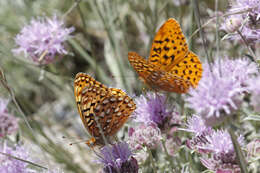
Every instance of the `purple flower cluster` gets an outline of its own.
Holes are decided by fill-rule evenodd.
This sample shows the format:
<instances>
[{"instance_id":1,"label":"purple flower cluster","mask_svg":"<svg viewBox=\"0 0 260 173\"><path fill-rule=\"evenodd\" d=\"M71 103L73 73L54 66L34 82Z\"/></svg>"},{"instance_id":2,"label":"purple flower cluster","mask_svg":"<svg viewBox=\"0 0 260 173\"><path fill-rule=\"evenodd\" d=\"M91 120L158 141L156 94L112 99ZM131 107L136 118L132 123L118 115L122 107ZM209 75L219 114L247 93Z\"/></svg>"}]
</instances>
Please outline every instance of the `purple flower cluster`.
<instances>
[{"instance_id":1,"label":"purple flower cluster","mask_svg":"<svg viewBox=\"0 0 260 173\"><path fill-rule=\"evenodd\" d=\"M229 10L230 13L235 13L244 11L248 11L243 13L229 16L226 20L225 24L223 28L224 29L228 32L233 32L239 30L249 43L259 43L260 37L260 30L259 26L260 22L260 1L258 0L237 0L233 3L231 3L231 7ZM231 36L231 38L237 40L241 40L241 37L237 34L235 34ZM245 22L244 26L241 24Z\"/></svg>"},{"instance_id":2,"label":"purple flower cluster","mask_svg":"<svg viewBox=\"0 0 260 173\"><path fill-rule=\"evenodd\" d=\"M19 145L17 145L13 147L8 146L6 142L4 142L4 143L0 145L0 169L0 173L62 173L64 172L60 169L54 169L42 170L42 171L31 169L33 168L28 165L30 164L24 161L29 161L33 162L30 156L30 154L28 150L23 146ZM21 159L22 160L20 160L4 155L5 154ZM1 154L1 153L5 153L3 154Z\"/></svg>"},{"instance_id":3,"label":"purple flower cluster","mask_svg":"<svg viewBox=\"0 0 260 173\"><path fill-rule=\"evenodd\" d=\"M209 169L215 171L224 171L235 170L240 171L239 167L236 161L236 155L231 138L228 132L224 130L214 130L210 127L207 127L203 119L197 116L192 116L194 117L189 118L187 124L187 131L191 132L195 134L195 136L192 140L188 140L187 144L189 148L198 150L202 156L200 159L203 165ZM241 135L237 140L240 145L244 145L244 139ZM199 126L200 127L196 127L196 125Z\"/></svg>"},{"instance_id":4,"label":"purple flower cluster","mask_svg":"<svg viewBox=\"0 0 260 173\"><path fill-rule=\"evenodd\" d=\"M218 131L213 131L213 133L207 136L207 141L208 141L205 145L199 146L198 147L198 148L210 151L212 153L214 153L214 159L221 159L221 162L226 163L236 163L236 157L232 141L230 136L228 132L223 130L216 130ZM244 139L241 135L237 140L238 140L238 142L242 147L244 140Z\"/></svg>"},{"instance_id":5,"label":"purple flower cluster","mask_svg":"<svg viewBox=\"0 0 260 173\"><path fill-rule=\"evenodd\" d=\"M170 120L174 118L176 114L173 109L173 108L170 109L169 107L166 103L166 96L156 93L147 93L147 95L145 96L141 96L135 100L137 107L134 114L135 121L138 122L148 124L153 123L157 125L161 130L163 130L169 126L169 124Z\"/></svg>"},{"instance_id":6,"label":"purple flower cluster","mask_svg":"<svg viewBox=\"0 0 260 173\"><path fill-rule=\"evenodd\" d=\"M248 89L245 85L249 79L251 75L257 73L257 66L253 63L246 59L235 59L233 60L225 58L221 63L221 66L217 63L214 64L211 71L208 64L204 64L203 76L199 83L198 87L195 89L190 91L190 97L187 98L188 106L192 108L200 115L206 120L206 125L214 125L220 121L222 121L225 115L231 115L232 111L236 110L240 107L243 97L243 93Z\"/></svg>"},{"instance_id":7,"label":"purple flower cluster","mask_svg":"<svg viewBox=\"0 0 260 173\"><path fill-rule=\"evenodd\" d=\"M18 123L17 119L13 116L9 114L8 113L6 108L8 103L8 100L5 100L0 98L0 138L13 133L18 129Z\"/></svg>"},{"instance_id":8,"label":"purple flower cluster","mask_svg":"<svg viewBox=\"0 0 260 173\"><path fill-rule=\"evenodd\" d=\"M160 142L160 141L162 138L160 129L153 123L149 124L143 124L139 125L136 129L130 128L129 131L129 137L128 142L131 149L135 151L138 150L142 149L143 147L147 147L151 149L156 148Z\"/></svg>"},{"instance_id":9,"label":"purple flower cluster","mask_svg":"<svg viewBox=\"0 0 260 173\"><path fill-rule=\"evenodd\" d=\"M57 55L61 55L68 54L64 47L64 42L68 39L70 34L74 31L73 27L69 28L65 28L63 21L58 20L56 16L52 18L44 18L32 19L29 25L25 26L17 36L16 35L15 42L19 47L13 50L14 54L18 54L22 52L31 59L38 64L47 64L54 61L54 59Z\"/></svg>"},{"instance_id":10,"label":"purple flower cluster","mask_svg":"<svg viewBox=\"0 0 260 173\"><path fill-rule=\"evenodd\" d=\"M0 173L19 173L29 173L27 169L28 163L12 158L4 155L0 154ZM17 145L16 147L12 148L6 145L6 143L4 143L4 144L1 148L0 146L0 151L3 153L9 154L10 155L24 160L28 160L29 156L29 154L25 148L21 146Z\"/></svg>"},{"instance_id":11,"label":"purple flower cluster","mask_svg":"<svg viewBox=\"0 0 260 173\"><path fill-rule=\"evenodd\" d=\"M192 139L187 141L187 146L192 149L198 149L197 145L198 146L203 145L207 143L208 142L207 137L213 133L213 129L212 128L207 126L205 122L205 120L200 117L196 115L192 115L194 116L188 118L186 126L186 129L179 129L182 130L193 133L194 135L194 137Z\"/></svg>"},{"instance_id":12,"label":"purple flower cluster","mask_svg":"<svg viewBox=\"0 0 260 173\"><path fill-rule=\"evenodd\" d=\"M123 142L119 142L119 143L113 145L112 147L106 146L101 149L101 153L102 157L100 158L99 162L104 164L103 172L106 173L116 173L120 172L131 173L138 173L138 165L136 160L132 155L132 153L127 143Z\"/></svg>"}]
</instances>

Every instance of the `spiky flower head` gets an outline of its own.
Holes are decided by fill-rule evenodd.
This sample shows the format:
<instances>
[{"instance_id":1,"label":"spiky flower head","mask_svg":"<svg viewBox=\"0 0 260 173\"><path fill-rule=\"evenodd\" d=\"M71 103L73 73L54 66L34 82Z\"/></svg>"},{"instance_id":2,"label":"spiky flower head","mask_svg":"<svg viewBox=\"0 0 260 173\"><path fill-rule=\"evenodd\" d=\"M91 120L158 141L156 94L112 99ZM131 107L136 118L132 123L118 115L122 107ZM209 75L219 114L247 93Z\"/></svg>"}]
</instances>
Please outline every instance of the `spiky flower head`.
<instances>
[{"instance_id":1,"label":"spiky flower head","mask_svg":"<svg viewBox=\"0 0 260 173\"><path fill-rule=\"evenodd\" d=\"M232 4L231 2L231 9L229 9L235 11L248 10L249 13L260 13L260 1L258 0L235 0L235 2L234 0Z\"/></svg>"},{"instance_id":2,"label":"spiky flower head","mask_svg":"<svg viewBox=\"0 0 260 173\"><path fill-rule=\"evenodd\" d=\"M234 15L230 16L225 19L225 24L220 28L228 32L229 33L233 33L239 30L242 25L243 21L243 19L241 15Z\"/></svg>"},{"instance_id":3,"label":"spiky flower head","mask_svg":"<svg viewBox=\"0 0 260 173\"><path fill-rule=\"evenodd\" d=\"M193 133L194 135L194 136L191 140L187 140L187 146L191 149L199 149L196 147L207 143L207 136L211 135L213 133L213 129L205 124L205 120L200 117L201 116L194 115L193 116L188 118L186 126L186 129L181 129L180 127L180 130L182 130ZM199 150L200 152L204 152L204 150Z\"/></svg>"},{"instance_id":4,"label":"spiky flower head","mask_svg":"<svg viewBox=\"0 0 260 173\"><path fill-rule=\"evenodd\" d=\"M101 163L104 165L103 172L106 173L115 173L119 172L132 173L138 173L138 165L136 159L134 158L132 153L127 143L125 142L120 142L116 144L115 144L112 146L106 146L101 149L101 157L99 161Z\"/></svg>"},{"instance_id":5,"label":"spiky flower head","mask_svg":"<svg viewBox=\"0 0 260 173\"><path fill-rule=\"evenodd\" d=\"M145 147L151 148L152 149L157 147L160 142L160 141L162 138L160 129L153 123L149 124L142 124L135 128L136 129L130 128L129 131L129 137L128 141L130 148L134 151L139 150Z\"/></svg>"},{"instance_id":6,"label":"spiky flower head","mask_svg":"<svg viewBox=\"0 0 260 173\"><path fill-rule=\"evenodd\" d=\"M253 63L246 59L236 59L232 60L226 58L221 61L221 65L216 62L212 67L212 72L208 64L204 64L204 69L202 79L201 79L197 88L193 90L190 90L190 97L187 98L187 102L189 103L189 107L193 108L199 115L201 115L207 125L214 125L220 121L222 121L225 115L231 115L231 113L239 108L242 102L243 92L247 90L244 85L250 77L253 74L257 72L257 66Z\"/></svg>"},{"instance_id":7,"label":"spiky flower head","mask_svg":"<svg viewBox=\"0 0 260 173\"><path fill-rule=\"evenodd\" d=\"M12 158L4 155L0 154L0 173L22 173L28 173L29 170L27 169L28 163L27 163L23 161ZM6 145L6 143L5 142L3 146L0 146L0 151L3 153L19 158L24 160L28 160L29 158L29 154L27 150L23 147L18 145L13 148Z\"/></svg>"},{"instance_id":8,"label":"spiky flower head","mask_svg":"<svg viewBox=\"0 0 260 173\"><path fill-rule=\"evenodd\" d=\"M156 93L147 93L147 95L145 96L141 96L135 100L137 107L134 114L135 120L137 122L148 124L153 123L157 125L160 129L164 129L168 126L170 119L174 116L175 112L174 113L173 108L170 109L168 105L166 103L166 96Z\"/></svg>"},{"instance_id":9,"label":"spiky flower head","mask_svg":"<svg viewBox=\"0 0 260 173\"><path fill-rule=\"evenodd\" d=\"M231 30L236 31L238 30L247 41L248 43L252 45L252 44L259 43L260 33L260 1L258 0L238 0L234 1L231 1L234 3L231 3L231 7L228 12L232 14L233 13L240 13L238 14L229 16L226 20L224 27L221 28L225 29L228 33ZM241 36L236 32L230 36L231 39L236 40L242 41L243 40ZM243 23L242 27L240 27L242 22ZM234 21L232 23L228 22L230 21Z\"/></svg>"},{"instance_id":10,"label":"spiky flower head","mask_svg":"<svg viewBox=\"0 0 260 173\"><path fill-rule=\"evenodd\" d=\"M1 151L0 158L0 173L65 173L62 171L63 170L56 167L54 168L56 169L50 169L46 170L42 169L42 170L37 169L37 170L28 163L28 161L34 163L34 161L30 155L30 153L26 146L16 144L15 146L10 146L5 142L0 145L0 153Z\"/></svg>"},{"instance_id":11,"label":"spiky flower head","mask_svg":"<svg viewBox=\"0 0 260 173\"><path fill-rule=\"evenodd\" d=\"M189 117L187 121L187 126L186 124L187 128L186 131L192 132L193 133L197 136L199 135L206 130L207 130L208 127L205 124L205 120L200 117L196 115L192 115L194 116Z\"/></svg>"},{"instance_id":12,"label":"spiky flower head","mask_svg":"<svg viewBox=\"0 0 260 173\"><path fill-rule=\"evenodd\" d=\"M224 163L220 163L214 159L210 158L200 158L200 162L208 169L215 172L216 173L241 173L240 168L238 164L226 163L228 164Z\"/></svg>"},{"instance_id":13,"label":"spiky flower head","mask_svg":"<svg viewBox=\"0 0 260 173\"><path fill-rule=\"evenodd\" d=\"M9 135L17 131L18 127L18 122L16 118L12 115L8 113L7 108L8 100L2 99L0 97L0 137L5 137L3 136Z\"/></svg>"},{"instance_id":14,"label":"spiky flower head","mask_svg":"<svg viewBox=\"0 0 260 173\"><path fill-rule=\"evenodd\" d=\"M208 142L205 144L201 146L199 146L199 148L209 150L214 156L217 160L221 160L221 162L226 163L236 163L236 156L232 141L230 136L228 132L224 130L216 130L218 131L214 131L211 135L207 136L207 138ZM237 138L238 142L241 146L244 144L244 138L241 136Z\"/></svg>"},{"instance_id":15,"label":"spiky flower head","mask_svg":"<svg viewBox=\"0 0 260 173\"><path fill-rule=\"evenodd\" d=\"M15 41L18 46L18 48L12 50L16 55L21 53L23 53L37 64L47 64L53 62L56 56L62 57L62 55L67 54L67 52L64 46L65 41L68 39L70 34L74 31L73 27L69 28L65 28L63 21L59 20L55 15L53 18L39 18L31 20L29 25L25 26L17 36L16 35Z\"/></svg>"},{"instance_id":16,"label":"spiky flower head","mask_svg":"<svg viewBox=\"0 0 260 173\"><path fill-rule=\"evenodd\" d=\"M236 155L231 138L228 132L224 130L216 130L218 131L214 131L211 135L207 136L207 143L197 147L210 152L207 152L211 154L211 155L208 154L207 156L205 155L200 158L202 164L209 169L218 172L223 172L228 171L231 173L239 173L240 169L236 159ZM237 140L240 146L244 146L244 138L240 135L237 139Z\"/></svg>"}]
</instances>

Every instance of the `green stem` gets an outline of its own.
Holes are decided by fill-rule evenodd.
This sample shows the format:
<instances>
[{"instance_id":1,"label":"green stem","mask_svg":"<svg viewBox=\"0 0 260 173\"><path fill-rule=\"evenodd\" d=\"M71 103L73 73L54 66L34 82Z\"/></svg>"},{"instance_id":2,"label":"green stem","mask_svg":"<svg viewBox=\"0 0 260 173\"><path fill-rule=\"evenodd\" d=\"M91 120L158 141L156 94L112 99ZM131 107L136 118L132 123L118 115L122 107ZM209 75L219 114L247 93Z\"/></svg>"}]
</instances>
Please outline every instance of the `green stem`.
<instances>
[{"instance_id":1,"label":"green stem","mask_svg":"<svg viewBox=\"0 0 260 173\"><path fill-rule=\"evenodd\" d=\"M237 31L238 33L242 39L247 48L251 54L251 55L254 59L255 62L256 60L256 55L255 54L249 45L249 44L246 39L238 29Z\"/></svg>"},{"instance_id":2,"label":"green stem","mask_svg":"<svg viewBox=\"0 0 260 173\"><path fill-rule=\"evenodd\" d=\"M36 136L36 135L32 127L27 119L26 115L25 114L22 110L16 99L13 89L9 86L7 80L6 80L4 72L0 66L0 82L3 86L8 92L11 98L19 113L21 114L22 118L24 121L26 125L29 129L31 133L35 138ZM42 151L44 156L47 161L47 162L49 166L49 160L47 158L46 154L42 148L41 149L40 144L38 140L36 140L36 142L39 146L41 151Z\"/></svg>"},{"instance_id":3,"label":"green stem","mask_svg":"<svg viewBox=\"0 0 260 173\"><path fill-rule=\"evenodd\" d=\"M171 170L173 170L173 166L174 164L171 158L173 157L169 154L165 144L165 140L163 140L161 141L167 157L168 162L169 160L170 162L170 166Z\"/></svg>"},{"instance_id":4,"label":"green stem","mask_svg":"<svg viewBox=\"0 0 260 173\"><path fill-rule=\"evenodd\" d=\"M206 43L204 35L202 29L200 19L200 14L199 9L198 0L193 0L192 3L193 1L193 5L195 8L194 13L195 11L195 17L197 25L199 29L200 36L202 40L203 46L207 59L208 65L209 63L210 71L212 71L212 63L213 61L211 57L209 57L208 52L206 47Z\"/></svg>"},{"instance_id":5,"label":"green stem","mask_svg":"<svg viewBox=\"0 0 260 173\"><path fill-rule=\"evenodd\" d=\"M245 157L244 157L240 146L237 140L237 138L234 133L232 128L232 124L228 131L231 137L232 142L236 153L236 157L242 173L248 173L247 167L246 164Z\"/></svg>"},{"instance_id":6,"label":"green stem","mask_svg":"<svg viewBox=\"0 0 260 173\"><path fill-rule=\"evenodd\" d=\"M75 0L74 4L63 14L62 19L64 20L67 15L75 8L77 7L81 0Z\"/></svg>"},{"instance_id":7,"label":"green stem","mask_svg":"<svg viewBox=\"0 0 260 173\"><path fill-rule=\"evenodd\" d=\"M30 161L25 160L11 155L6 153L0 152L0 154L4 155L8 157L10 157L14 159L19 160L23 162L27 163L40 168L47 170L48 168L42 166L38 164L34 163Z\"/></svg>"},{"instance_id":8,"label":"green stem","mask_svg":"<svg viewBox=\"0 0 260 173\"><path fill-rule=\"evenodd\" d=\"M149 153L149 157L151 161L154 172L155 173L157 173L157 171L154 160L152 154L151 150L147 147Z\"/></svg>"},{"instance_id":9,"label":"green stem","mask_svg":"<svg viewBox=\"0 0 260 173\"><path fill-rule=\"evenodd\" d=\"M215 0L215 8L216 24L216 50L217 48L216 52L216 56L218 60L218 62L219 68L218 68L220 76L222 76L221 69L221 59L219 55L220 42L219 39L219 23L218 8L218 0Z\"/></svg>"}]
</instances>

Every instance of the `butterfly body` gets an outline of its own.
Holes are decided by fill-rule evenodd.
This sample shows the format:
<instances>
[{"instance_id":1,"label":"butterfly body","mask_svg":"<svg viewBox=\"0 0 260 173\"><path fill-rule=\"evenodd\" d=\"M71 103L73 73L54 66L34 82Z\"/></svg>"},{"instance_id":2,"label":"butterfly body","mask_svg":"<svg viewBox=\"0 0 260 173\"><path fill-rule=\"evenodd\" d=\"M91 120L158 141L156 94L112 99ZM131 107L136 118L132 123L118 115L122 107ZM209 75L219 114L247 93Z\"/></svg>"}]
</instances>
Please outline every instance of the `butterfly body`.
<instances>
[{"instance_id":1,"label":"butterfly body","mask_svg":"<svg viewBox=\"0 0 260 173\"><path fill-rule=\"evenodd\" d=\"M184 36L178 23L175 19L170 19L161 26L154 39L148 60L145 59L136 53L132 52L129 52L128 57L130 63L136 71L140 77L144 80L147 85L157 90L162 90L170 92L183 93L187 93L190 87L196 88L200 79L202 75L202 66L200 61L196 54L188 50L188 47Z\"/></svg>"},{"instance_id":2,"label":"butterfly body","mask_svg":"<svg viewBox=\"0 0 260 173\"><path fill-rule=\"evenodd\" d=\"M78 111L80 115L82 121L85 127L88 131L92 138L88 142L89 144L96 145L104 145L105 143L102 137L102 133L109 143L111 138L117 133L127 120L136 107L133 101L126 93L119 89L113 88L109 88L97 81L93 78L86 74L82 73L77 73L74 83L74 92L76 100Z\"/></svg>"}]
</instances>

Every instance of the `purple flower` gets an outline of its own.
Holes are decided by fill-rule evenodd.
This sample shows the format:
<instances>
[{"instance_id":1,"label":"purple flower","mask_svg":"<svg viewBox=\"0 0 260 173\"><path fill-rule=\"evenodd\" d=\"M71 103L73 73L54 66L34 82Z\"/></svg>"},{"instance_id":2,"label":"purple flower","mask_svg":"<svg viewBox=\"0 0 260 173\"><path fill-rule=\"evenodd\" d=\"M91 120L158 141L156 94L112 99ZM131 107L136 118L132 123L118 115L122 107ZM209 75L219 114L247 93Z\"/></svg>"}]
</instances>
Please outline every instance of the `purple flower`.
<instances>
[{"instance_id":1,"label":"purple flower","mask_svg":"<svg viewBox=\"0 0 260 173\"><path fill-rule=\"evenodd\" d=\"M12 158L4 155L0 154L0 173L21 173L29 173L27 169L28 163ZM28 160L29 156L28 152L21 146L19 146L17 145L16 147L12 148L6 145L6 143L3 143L5 144L1 147L0 145L0 151L3 153L5 153L15 157L17 157L24 160Z\"/></svg>"},{"instance_id":2,"label":"purple flower","mask_svg":"<svg viewBox=\"0 0 260 173\"><path fill-rule=\"evenodd\" d=\"M188 131L194 133L195 133L196 136L199 135L206 130L207 130L208 127L205 124L205 120L200 117L196 115L192 115L194 116L188 118L187 123L187 127L186 131Z\"/></svg>"},{"instance_id":3,"label":"purple flower","mask_svg":"<svg viewBox=\"0 0 260 173\"><path fill-rule=\"evenodd\" d=\"M212 157L206 158L208 157L204 156L200 159L203 165L209 169L217 172L226 171L230 171L234 170L235 172L239 172L240 170L236 160L236 155L231 138L228 132L223 130L216 130L218 131L214 131L211 135L207 136L207 143L200 146L198 146L198 148L209 151L210 152ZM244 143L244 139L241 135L237 140L241 147Z\"/></svg>"},{"instance_id":4,"label":"purple flower","mask_svg":"<svg viewBox=\"0 0 260 173\"><path fill-rule=\"evenodd\" d=\"M222 121L225 115L230 115L233 111L238 109L242 102L243 93L246 89L245 85L250 76L251 75L257 72L257 67L254 63L250 63L247 59L238 59L232 60L225 58L220 65L216 63L214 64L211 72L208 64L204 64L203 76L199 83L198 87L190 91L190 97L187 98L188 106L192 108L206 120L205 123L208 125L214 125L220 121ZM221 73L222 74L218 73L220 68Z\"/></svg>"},{"instance_id":5,"label":"purple flower","mask_svg":"<svg viewBox=\"0 0 260 173\"><path fill-rule=\"evenodd\" d=\"M169 109L167 104L166 103L166 96L155 93L148 93L147 96L141 96L135 100L137 105L137 109L135 111L134 116L136 121L139 122L147 124L154 123L161 129L163 129L167 128L170 119L174 116L174 112L173 109Z\"/></svg>"},{"instance_id":6,"label":"purple flower","mask_svg":"<svg viewBox=\"0 0 260 173\"><path fill-rule=\"evenodd\" d=\"M5 137L3 136L9 135L15 132L18 128L18 124L17 119L13 116L9 114L8 113L6 108L8 103L8 100L4 100L0 98L0 137Z\"/></svg>"},{"instance_id":7,"label":"purple flower","mask_svg":"<svg viewBox=\"0 0 260 173\"><path fill-rule=\"evenodd\" d=\"M115 173L119 172L132 173L138 173L138 165L136 160L133 156L132 158L132 153L127 143L125 142L121 142L111 146L113 147L106 146L101 149L101 153L102 157L99 161L99 162L104 164L103 172L106 173Z\"/></svg>"},{"instance_id":8,"label":"purple flower","mask_svg":"<svg viewBox=\"0 0 260 173\"><path fill-rule=\"evenodd\" d=\"M33 161L29 154L30 154L28 150L23 146L21 145L17 145L12 147L7 145L7 143L5 142L0 144L0 166L0 173L39 173L64 173L61 169L57 168L53 169L43 170L40 171L39 169L35 170L33 168L30 164L25 161L28 161L33 162ZM4 155L5 154L21 159L22 160L20 160ZM1 153L5 153L3 154L1 154Z\"/></svg>"},{"instance_id":9,"label":"purple flower","mask_svg":"<svg viewBox=\"0 0 260 173\"><path fill-rule=\"evenodd\" d=\"M258 0L236 0L234 3L233 2L230 10L234 11L234 10L238 11L243 10L250 10L249 13L260 13L260 1Z\"/></svg>"},{"instance_id":10,"label":"purple flower","mask_svg":"<svg viewBox=\"0 0 260 173\"><path fill-rule=\"evenodd\" d=\"M182 130L194 133L195 135L191 140L187 140L187 146L191 149L198 149L197 146L198 144L199 146L207 143L208 142L207 137L213 133L213 129L210 127L206 126L205 121L205 120L200 117L196 115L192 115L194 116L188 118L186 127L188 128L184 129L179 128ZM201 152L206 152L203 150L198 150Z\"/></svg>"},{"instance_id":11,"label":"purple flower","mask_svg":"<svg viewBox=\"0 0 260 173\"><path fill-rule=\"evenodd\" d=\"M229 163L225 164L226 163L221 163L221 164L216 161L217 160L206 158L200 158L201 163L208 169L214 171L216 173L241 173L240 168L238 164L233 164Z\"/></svg>"},{"instance_id":12,"label":"purple flower","mask_svg":"<svg viewBox=\"0 0 260 173\"><path fill-rule=\"evenodd\" d=\"M15 42L19 47L13 50L14 54L18 54L22 52L31 59L38 64L47 64L53 62L55 57L58 55L62 55L67 54L67 52L64 47L64 42L69 38L69 34L74 31L74 28L65 28L63 21L58 20L55 15L52 19L48 18L44 18L32 19L29 25L25 26L17 36L16 35Z\"/></svg>"},{"instance_id":13,"label":"purple flower","mask_svg":"<svg viewBox=\"0 0 260 173\"><path fill-rule=\"evenodd\" d=\"M129 131L129 137L128 142L131 149L135 151L138 150L142 149L144 147L152 148L152 149L157 147L160 142L161 138L162 140L160 129L154 124L152 123L148 125L146 124L142 124L135 128L136 129L130 128Z\"/></svg>"},{"instance_id":14,"label":"purple flower","mask_svg":"<svg viewBox=\"0 0 260 173\"><path fill-rule=\"evenodd\" d=\"M241 15L233 15L231 16L230 16L225 19L225 24L220 28L222 29L228 32L228 33L232 33L238 30L239 30L239 29L242 25L243 19Z\"/></svg>"},{"instance_id":15,"label":"purple flower","mask_svg":"<svg viewBox=\"0 0 260 173\"><path fill-rule=\"evenodd\" d=\"M230 16L227 18L224 27L221 28L225 29L228 32L237 31L239 28L239 30L248 42L252 44L257 43L259 43L260 37L260 30L259 26L260 22L260 1L258 0L237 0L233 3L232 3L231 7L229 10L230 13L235 13L243 11L249 11L247 13L243 13ZM242 41L242 37L238 34L233 34L230 39ZM246 22L241 28L239 23L243 23L241 22L246 21ZM234 22L229 22L229 21L233 21ZM238 19L240 20L235 20Z\"/></svg>"},{"instance_id":16,"label":"purple flower","mask_svg":"<svg viewBox=\"0 0 260 173\"><path fill-rule=\"evenodd\" d=\"M248 84L248 89L251 94L251 103L255 111L260 112L260 76L257 76L257 77L250 79L247 84Z\"/></svg>"},{"instance_id":17,"label":"purple flower","mask_svg":"<svg viewBox=\"0 0 260 173\"><path fill-rule=\"evenodd\" d=\"M209 150L210 151L220 158L224 163L231 163L235 162L235 153L232 141L230 136L228 132L223 130L216 130L218 131L214 131L211 135L207 136L208 143L200 147L200 148ZM244 139L241 135L237 140L240 145L243 145Z\"/></svg>"}]
</instances>

